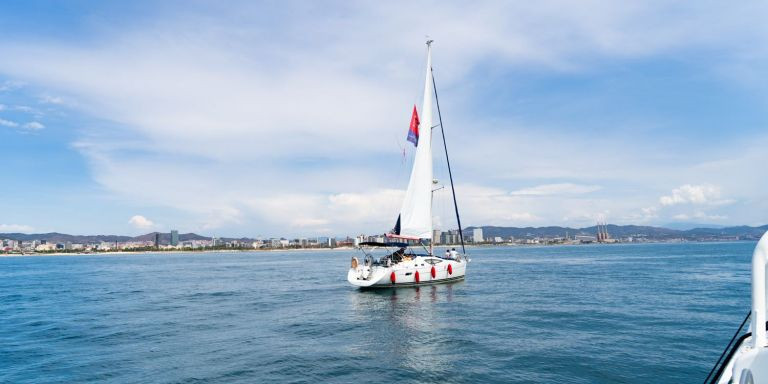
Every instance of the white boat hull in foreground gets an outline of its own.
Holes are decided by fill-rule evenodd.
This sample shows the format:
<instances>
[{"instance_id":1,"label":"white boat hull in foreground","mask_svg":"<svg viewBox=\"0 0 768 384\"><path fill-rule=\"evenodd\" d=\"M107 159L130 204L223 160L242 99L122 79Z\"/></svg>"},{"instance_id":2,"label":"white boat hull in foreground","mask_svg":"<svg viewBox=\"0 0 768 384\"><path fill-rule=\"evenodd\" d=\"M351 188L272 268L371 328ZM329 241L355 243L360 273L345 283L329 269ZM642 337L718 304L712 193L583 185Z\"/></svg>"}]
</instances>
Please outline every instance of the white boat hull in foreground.
<instances>
[{"instance_id":1,"label":"white boat hull in foreground","mask_svg":"<svg viewBox=\"0 0 768 384\"><path fill-rule=\"evenodd\" d=\"M415 286L445 283L463 280L465 276L467 263L465 259L456 260L439 258L432 256L417 256L413 260L403 261L389 266L383 265L361 263L355 267L356 262L353 262L353 267L348 270L348 280L352 285L364 288L382 288Z\"/></svg>"},{"instance_id":2,"label":"white boat hull in foreground","mask_svg":"<svg viewBox=\"0 0 768 384\"><path fill-rule=\"evenodd\" d=\"M734 346L726 356L722 366L709 383L724 384L728 383L751 384L768 384L768 333L766 329L766 321L768 317L766 302L766 266L768 266L768 231L759 241L754 251L752 263L752 307L750 315L751 321L749 328L749 333L736 340Z\"/></svg>"}]
</instances>

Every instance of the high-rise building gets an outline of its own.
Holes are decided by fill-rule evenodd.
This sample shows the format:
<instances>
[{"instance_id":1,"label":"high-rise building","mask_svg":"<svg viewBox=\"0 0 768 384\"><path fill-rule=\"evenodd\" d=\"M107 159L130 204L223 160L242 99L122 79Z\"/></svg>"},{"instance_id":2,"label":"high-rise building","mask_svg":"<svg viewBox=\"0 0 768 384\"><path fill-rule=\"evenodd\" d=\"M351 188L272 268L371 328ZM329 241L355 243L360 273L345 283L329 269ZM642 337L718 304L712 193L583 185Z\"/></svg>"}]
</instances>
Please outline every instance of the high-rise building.
<instances>
[{"instance_id":1,"label":"high-rise building","mask_svg":"<svg viewBox=\"0 0 768 384\"><path fill-rule=\"evenodd\" d=\"M450 245L459 243L460 240L459 235L459 231L457 230L449 230L449 232L443 232L441 236L441 244L446 245Z\"/></svg>"},{"instance_id":2,"label":"high-rise building","mask_svg":"<svg viewBox=\"0 0 768 384\"><path fill-rule=\"evenodd\" d=\"M171 235L170 244L173 246L177 246L179 242L179 237L178 230L173 230L171 231Z\"/></svg>"},{"instance_id":3,"label":"high-rise building","mask_svg":"<svg viewBox=\"0 0 768 384\"><path fill-rule=\"evenodd\" d=\"M154 246L155 248L159 248L160 242L160 234L159 232L155 232L154 235Z\"/></svg>"},{"instance_id":4,"label":"high-rise building","mask_svg":"<svg viewBox=\"0 0 768 384\"><path fill-rule=\"evenodd\" d=\"M434 230L433 231L432 244L440 244L441 240L441 230L437 229L436 229Z\"/></svg>"},{"instance_id":5,"label":"high-rise building","mask_svg":"<svg viewBox=\"0 0 768 384\"><path fill-rule=\"evenodd\" d=\"M484 241L483 237L483 233L482 228L474 228L473 231L473 241L476 243L482 242Z\"/></svg>"}]
</instances>

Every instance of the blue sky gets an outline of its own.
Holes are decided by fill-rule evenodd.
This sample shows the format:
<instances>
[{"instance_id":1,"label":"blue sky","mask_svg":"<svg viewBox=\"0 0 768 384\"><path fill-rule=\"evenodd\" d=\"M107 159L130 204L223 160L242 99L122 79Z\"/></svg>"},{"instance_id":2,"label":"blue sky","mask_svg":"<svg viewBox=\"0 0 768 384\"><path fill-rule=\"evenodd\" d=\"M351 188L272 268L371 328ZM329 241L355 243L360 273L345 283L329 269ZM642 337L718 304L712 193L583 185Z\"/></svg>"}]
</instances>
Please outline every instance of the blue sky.
<instances>
[{"instance_id":1,"label":"blue sky","mask_svg":"<svg viewBox=\"0 0 768 384\"><path fill-rule=\"evenodd\" d=\"M451 3L439 2L348 3L344 2L95 2L12 1L0 3L0 161L4 182L0 192L0 231L137 234L174 229L211 235L274 236L338 235L383 232L391 226L407 182L408 166L401 153L413 154L405 139L412 105L421 101L425 35L434 39L434 66L465 225L588 226L599 220L611 223L661 225L671 223L766 224L768 182L760 178L766 155L768 30L761 18L768 5L721 2L572 2L568 1ZM438 195L435 214L438 226L451 227L449 204ZM445 167L437 166L438 179L445 180Z\"/></svg>"}]
</instances>

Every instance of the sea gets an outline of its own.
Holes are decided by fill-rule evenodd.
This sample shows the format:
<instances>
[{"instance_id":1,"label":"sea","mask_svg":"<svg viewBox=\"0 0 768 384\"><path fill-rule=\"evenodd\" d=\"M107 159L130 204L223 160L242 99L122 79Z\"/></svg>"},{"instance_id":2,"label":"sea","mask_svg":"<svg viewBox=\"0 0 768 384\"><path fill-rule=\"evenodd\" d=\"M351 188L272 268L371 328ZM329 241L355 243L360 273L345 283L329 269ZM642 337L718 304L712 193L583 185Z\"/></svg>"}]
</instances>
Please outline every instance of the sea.
<instances>
[{"instance_id":1,"label":"sea","mask_svg":"<svg viewBox=\"0 0 768 384\"><path fill-rule=\"evenodd\" d=\"M346 273L355 250L0 257L0 383L589 383L701 383L750 308L750 261L755 242L727 243L625 244L468 248L471 259L466 280L452 284L362 292L346 283Z\"/></svg>"}]
</instances>

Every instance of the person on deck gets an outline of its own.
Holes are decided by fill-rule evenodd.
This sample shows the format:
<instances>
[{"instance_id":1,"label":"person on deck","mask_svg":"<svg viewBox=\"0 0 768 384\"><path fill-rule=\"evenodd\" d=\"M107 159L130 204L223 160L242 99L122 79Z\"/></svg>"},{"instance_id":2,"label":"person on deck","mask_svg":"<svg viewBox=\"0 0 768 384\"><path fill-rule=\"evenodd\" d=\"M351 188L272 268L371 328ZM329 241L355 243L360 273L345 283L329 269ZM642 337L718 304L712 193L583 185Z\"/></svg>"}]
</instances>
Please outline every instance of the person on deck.
<instances>
[{"instance_id":1,"label":"person on deck","mask_svg":"<svg viewBox=\"0 0 768 384\"><path fill-rule=\"evenodd\" d=\"M398 262L403 261L404 256L406 248L402 247L396 251L390 256L393 262L397 263Z\"/></svg>"},{"instance_id":2,"label":"person on deck","mask_svg":"<svg viewBox=\"0 0 768 384\"><path fill-rule=\"evenodd\" d=\"M451 257L451 253L449 249L446 249L444 257L446 259L450 259Z\"/></svg>"},{"instance_id":3,"label":"person on deck","mask_svg":"<svg viewBox=\"0 0 768 384\"><path fill-rule=\"evenodd\" d=\"M452 259L456 259L458 255L458 254L455 248L452 248L450 252L450 258Z\"/></svg>"}]
</instances>

